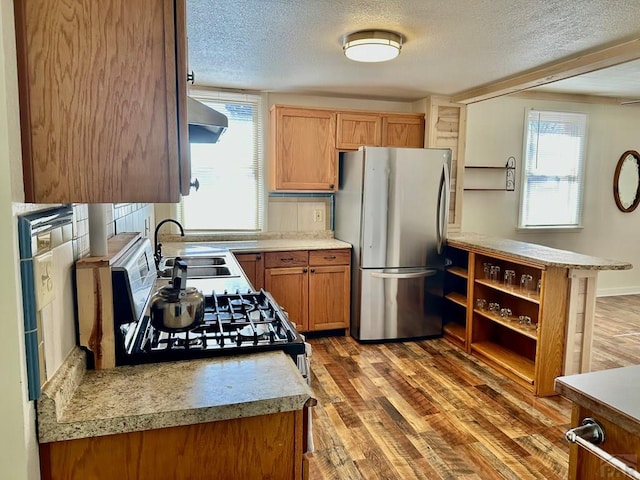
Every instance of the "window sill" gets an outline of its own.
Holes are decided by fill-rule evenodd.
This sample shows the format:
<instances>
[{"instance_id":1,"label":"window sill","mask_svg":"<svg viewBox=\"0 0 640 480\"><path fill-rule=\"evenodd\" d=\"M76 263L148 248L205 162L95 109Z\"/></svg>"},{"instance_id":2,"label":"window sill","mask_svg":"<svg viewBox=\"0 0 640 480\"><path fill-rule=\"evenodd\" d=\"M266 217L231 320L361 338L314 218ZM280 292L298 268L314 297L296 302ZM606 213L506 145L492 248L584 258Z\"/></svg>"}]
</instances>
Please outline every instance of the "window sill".
<instances>
[{"instance_id":1,"label":"window sill","mask_svg":"<svg viewBox=\"0 0 640 480\"><path fill-rule=\"evenodd\" d=\"M581 232L585 228L582 226L575 226L573 227L517 227L516 230L519 233L523 233L525 234L530 233L534 234L535 233L577 233Z\"/></svg>"}]
</instances>

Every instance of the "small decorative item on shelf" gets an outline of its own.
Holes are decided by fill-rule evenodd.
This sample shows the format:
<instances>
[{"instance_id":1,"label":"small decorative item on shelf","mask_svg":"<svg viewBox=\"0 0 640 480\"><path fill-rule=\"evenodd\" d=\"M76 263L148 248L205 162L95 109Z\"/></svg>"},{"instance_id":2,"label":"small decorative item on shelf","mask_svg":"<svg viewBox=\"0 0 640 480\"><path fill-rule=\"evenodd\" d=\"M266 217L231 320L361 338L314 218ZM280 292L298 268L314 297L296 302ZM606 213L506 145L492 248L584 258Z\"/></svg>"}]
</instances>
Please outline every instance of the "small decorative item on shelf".
<instances>
[{"instance_id":1,"label":"small decorative item on shelf","mask_svg":"<svg viewBox=\"0 0 640 480\"><path fill-rule=\"evenodd\" d=\"M514 156L509 156L507 160L505 167L506 171L506 182L505 189L508 191L515 191L515 165L516 161Z\"/></svg>"},{"instance_id":2,"label":"small decorative item on shelf","mask_svg":"<svg viewBox=\"0 0 640 480\"><path fill-rule=\"evenodd\" d=\"M476 308L479 310L485 310L487 307L487 301L484 299L480 299L480 298L476 300Z\"/></svg>"},{"instance_id":3,"label":"small decorative item on shelf","mask_svg":"<svg viewBox=\"0 0 640 480\"><path fill-rule=\"evenodd\" d=\"M499 314L500 310L500 304L496 302L490 302L489 305L489 311L495 314Z\"/></svg>"}]
</instances>

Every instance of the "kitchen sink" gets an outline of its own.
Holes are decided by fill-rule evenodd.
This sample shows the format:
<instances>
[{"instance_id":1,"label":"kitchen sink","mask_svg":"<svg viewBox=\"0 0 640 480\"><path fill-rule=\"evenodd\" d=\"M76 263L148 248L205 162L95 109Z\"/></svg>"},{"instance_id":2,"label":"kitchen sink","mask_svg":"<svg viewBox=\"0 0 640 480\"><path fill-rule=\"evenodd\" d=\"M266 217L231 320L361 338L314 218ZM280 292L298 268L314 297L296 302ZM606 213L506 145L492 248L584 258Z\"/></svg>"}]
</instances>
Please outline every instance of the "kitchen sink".
<instances>
[{"instance_id":1,"label":"kitchen sink","mask_svg":"<svg viewBox=\"0 0 640 480\"><path fill-rule=\"evenodd\" d=\"M215 266L224 265L227 263L224 256L213 256L209 257L199 256L192 257L179 257L186 262L189 269L192 267ZM164 263L165 267L173 267L175 262L175 258L169 258Z\"/></svg>"},{"instance_id":2,"label":"kitchen sink","mask_svg":"<svg viewBox=\"0 0 640 480\"><path fill-rule=\"evenodd\" d=\"M206 265L202 266L188 266L187 271L187 279L204 278L229 277L234 276L229 268L222 266L217 266ZM171 278L173 271L173 267L168 267L159 271L159 276L163 278Z\"/></svg>"}]
</instances>

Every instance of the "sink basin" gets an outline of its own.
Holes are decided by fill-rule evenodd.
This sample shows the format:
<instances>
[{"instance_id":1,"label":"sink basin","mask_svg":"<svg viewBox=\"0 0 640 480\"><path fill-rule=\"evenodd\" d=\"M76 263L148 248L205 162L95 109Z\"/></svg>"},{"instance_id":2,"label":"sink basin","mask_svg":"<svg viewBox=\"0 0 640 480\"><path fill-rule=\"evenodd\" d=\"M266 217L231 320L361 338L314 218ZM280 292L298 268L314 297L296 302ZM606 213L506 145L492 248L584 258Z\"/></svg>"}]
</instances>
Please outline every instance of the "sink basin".
<instances>
[{"instance_id":1,"label":"sink basin","mask_svg":"<svg viewBox=\"0 0 640 480\"><path fill-rule=\"evenodd\" d=\"M227 277L234 276L229 268L222 266L203 265L205 266L188 266L187 271L187 279L204 278ZM168 267L159 271L159 276L163 278L171 278L173 271L173 267Z\"/></svg>"},{"instance_id":2,"label":"sink basin","mask_svg":"<svg viewBox=\"0 0 640 480\"><path fill-rule=\"evenodd\" d=\"M199 256L195 257L179 257L186 262L188 267L214 266L221 265L225 265L226 261L225 257L221 256L212 256L210 257ZM176 258L168 258L164 265L167 267L173 267Z\"/></svg>"}]
</instances>

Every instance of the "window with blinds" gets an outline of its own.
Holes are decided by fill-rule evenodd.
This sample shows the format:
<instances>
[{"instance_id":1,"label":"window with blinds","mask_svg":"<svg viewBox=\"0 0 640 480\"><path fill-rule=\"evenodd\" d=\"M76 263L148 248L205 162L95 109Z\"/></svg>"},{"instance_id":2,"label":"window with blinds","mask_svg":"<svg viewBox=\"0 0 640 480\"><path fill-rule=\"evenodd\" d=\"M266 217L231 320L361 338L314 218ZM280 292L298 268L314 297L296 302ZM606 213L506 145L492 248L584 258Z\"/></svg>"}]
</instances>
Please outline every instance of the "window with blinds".
<instances>
[{"instance_id":1,"label":"window with blinds","mask_svg":"<svg viewBox=\"0 0 640 480\"><path fill-rule=\"evenodd\" d=\"M262 230L264 218L264 201L262 135L262 112L260 95L232 94L222 92L200 91L192 97L227 115L229 125L216 144L191 144L191 158L192 178L198 178L200 185L199 191L191 190L190 195L183 197L178 209L178 216L185 229L212 232L220 231L253 232Z\"/></svg>"},{"instance_id":2,"label":"window with blinds","mask_svg":"<svg viewBox=\"0 0 640 480\"><path fill-rule=\"evenodd\" d=\"M554 228L580 228L582 220L582 203L584 183L584 173L587 118L585 114L576 113L528 110L526 115L519 227L525 229Z\"/></svg>"}]
</instances>

